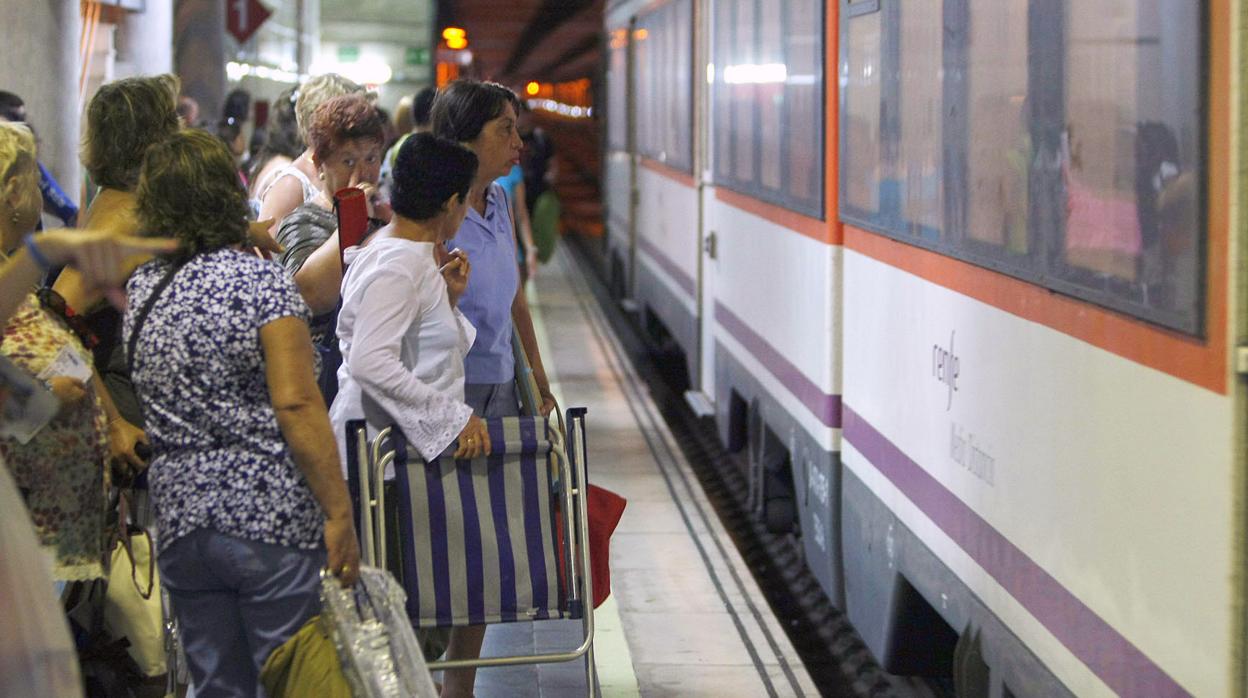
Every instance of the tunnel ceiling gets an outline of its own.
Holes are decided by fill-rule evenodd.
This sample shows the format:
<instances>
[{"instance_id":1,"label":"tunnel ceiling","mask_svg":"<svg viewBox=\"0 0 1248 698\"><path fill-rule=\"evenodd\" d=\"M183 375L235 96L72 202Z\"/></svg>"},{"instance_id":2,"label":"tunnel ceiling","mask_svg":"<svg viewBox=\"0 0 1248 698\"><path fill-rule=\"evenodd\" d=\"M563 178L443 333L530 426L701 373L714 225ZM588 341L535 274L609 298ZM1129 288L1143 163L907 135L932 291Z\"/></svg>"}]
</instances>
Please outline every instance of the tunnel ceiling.
<instances>
[{"instance_id":1,"label":"tunnel ceiling","mask_svg":"<svg viewBox=\"0 0 1248 698\"><path fill-rule=\"evenodd\" d=\"M442 0L439 6L439 15L443 25L453 24L466 29L478 76L514 85L531 80L558 82L594 76L600 63L603 0Z\"/></svg>"}]
</instances>

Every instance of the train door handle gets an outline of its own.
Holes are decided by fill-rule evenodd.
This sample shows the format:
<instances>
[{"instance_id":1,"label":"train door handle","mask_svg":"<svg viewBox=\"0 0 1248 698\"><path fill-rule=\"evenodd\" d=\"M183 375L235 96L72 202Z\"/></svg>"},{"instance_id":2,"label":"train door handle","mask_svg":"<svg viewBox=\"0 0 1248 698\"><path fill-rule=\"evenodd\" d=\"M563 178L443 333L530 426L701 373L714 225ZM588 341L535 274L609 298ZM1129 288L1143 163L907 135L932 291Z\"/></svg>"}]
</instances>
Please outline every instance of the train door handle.
<instances>
[{"instance_id":1,"label":"train door handle","mask_svg":"<svg viewBox=\"0 0 1248 698\"><path fill-rule=\"evenodd\" d=\"M709 258L713 260L717 258L717 234L713 231L709 231L705 237L703 243L703 251Z\"/></svg>"}]
</instances>

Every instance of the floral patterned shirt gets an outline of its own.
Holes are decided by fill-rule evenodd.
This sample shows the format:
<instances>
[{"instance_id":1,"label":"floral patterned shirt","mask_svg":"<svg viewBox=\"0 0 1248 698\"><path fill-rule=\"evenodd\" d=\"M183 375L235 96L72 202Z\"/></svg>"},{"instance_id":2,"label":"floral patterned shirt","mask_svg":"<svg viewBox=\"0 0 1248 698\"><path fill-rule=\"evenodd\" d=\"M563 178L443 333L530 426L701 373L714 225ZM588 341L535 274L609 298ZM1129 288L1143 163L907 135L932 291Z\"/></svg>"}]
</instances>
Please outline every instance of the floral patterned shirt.
<instances>
[{"instance_id":1,"label":"floral patterned shirt","mask_svg":"<svg viewBox=\"0 0 1248 698\"><path fill-rule=\"evenodd\" d=\"M270 401L259 331L262 326L288 315L307 321L311 314L293 284L278 265L235 250L225 249L196 256L184 265L156 301L141 329L132 362L132 375L144 412L154 455L149 479L159 530L159 550L163 550L179 538L201 528L259 542L308 549L321 546L323 515L282 434ZM122 337L128 345L135 317L171 265L158 258L139 267L127 283L128 303Z\"/></svg>"},{"instance_id":2,"label":"floral patterned shirt","mask_svg":"<svg viewBox=\"0 0 1248 698\"><path fill-rule=\"evenodd\" d=\"M106 521L108 480L107 420L93 384L86 383L87 397L77 406L54 419L24 445L11 438L0 438L0 456L4 459L24 497L42 544L54 552L54 578L73 581L103 577L106 548ZM66 326L43 310L33 294L29 295L4 327L0 347L1 353L35 377L42 373L66 346L79 353L85 362L90 363L90 355Z\"/></svg>"}]
</instances>

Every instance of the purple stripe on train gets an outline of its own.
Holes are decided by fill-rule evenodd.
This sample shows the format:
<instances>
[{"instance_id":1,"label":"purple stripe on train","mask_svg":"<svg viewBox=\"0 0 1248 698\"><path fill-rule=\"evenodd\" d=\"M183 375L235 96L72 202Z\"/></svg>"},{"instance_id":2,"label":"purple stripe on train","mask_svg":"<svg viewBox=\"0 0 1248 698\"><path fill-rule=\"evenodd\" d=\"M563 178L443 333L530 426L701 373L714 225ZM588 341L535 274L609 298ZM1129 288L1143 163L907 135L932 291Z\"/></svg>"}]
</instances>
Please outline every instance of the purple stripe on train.
<instances>
[{"instance_id":1,"label":"purple stripe on train","mask_svg":"<svg viewBox=\"0 0 1248 698\"><path fill-rule=\"evenodd\" d=\"M826 426L839 429L842 425L842 413L841 396L824 393L820 388L765 340L722 304L716 302L715 313L716 321L790 391Z\"/></svg>"},{"instance_id":2,"label":"purple stripe on train","mask_svg":"<svg viewBox=\"0 0 1248 698\"><path fill-rule=\"evenodd\" d=\"M695 280L691 277L658 247L643 237L638 235L638 246L667 274L690 296L696 298L697 288Z\"/></svg>"},{"instance_id":3,"label":"purple stripe on train","mask_svg":"<svg viewBox=\"0 0 1248 698\"><path fill-rule=\"evenodd\" d=\"M1186 696L1191 695L1136 647L1029 557L849 407L845 405L843 437L929 518L1112 690L1121 695L1142 696Z\"/></svg>"}]
</instances>

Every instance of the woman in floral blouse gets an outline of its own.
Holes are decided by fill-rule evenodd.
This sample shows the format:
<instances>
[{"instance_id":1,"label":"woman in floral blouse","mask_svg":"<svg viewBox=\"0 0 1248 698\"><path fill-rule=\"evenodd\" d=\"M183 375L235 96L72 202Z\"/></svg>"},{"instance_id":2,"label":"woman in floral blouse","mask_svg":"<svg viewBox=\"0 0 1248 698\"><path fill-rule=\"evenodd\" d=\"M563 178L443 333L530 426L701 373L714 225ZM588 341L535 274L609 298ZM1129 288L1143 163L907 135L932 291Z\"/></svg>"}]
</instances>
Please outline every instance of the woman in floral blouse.
<instances>
[{"instance_id":1,"label":"woman in floral blouse","mask_svg":"<svg viewBox=\"0 0 1248 698\"><path fill-rule=\"evenodd\" d=\"M180 240L180 252L139 266L126 284L129 301L123 332L131 371L154 452L149 479L159 528L158 565L180 626L197 696L259 695L258 672L268 655L319 610L319 572L326 564L345 583L355 583L359 557L351 508L325 406L315 383L307 308L282 268L239 249L246 239L248 203L236 175L232 156L216 138L199 131L184 131L147 151L137 192L142 229Z\"/></svg>"}]
</instances>

